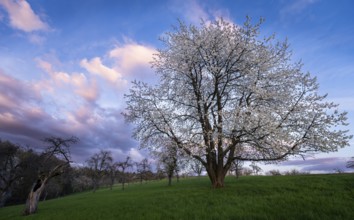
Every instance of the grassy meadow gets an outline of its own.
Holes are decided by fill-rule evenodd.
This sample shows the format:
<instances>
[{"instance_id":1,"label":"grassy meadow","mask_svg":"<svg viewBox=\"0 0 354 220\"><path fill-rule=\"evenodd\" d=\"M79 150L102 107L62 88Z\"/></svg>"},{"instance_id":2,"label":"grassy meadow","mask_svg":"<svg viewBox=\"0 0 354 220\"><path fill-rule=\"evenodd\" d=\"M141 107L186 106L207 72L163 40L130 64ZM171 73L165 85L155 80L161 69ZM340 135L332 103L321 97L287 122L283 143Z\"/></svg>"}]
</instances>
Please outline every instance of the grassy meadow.
<instances>
[{"instance_id":1,"label":"grassy meadow","mask_svg":"<svg viewBox=\"0 0 354 220\"><path fill-rule=\"evenodd\" d=\"M233 177L227 177L224 189L212 189L208 177L181 179L179 183L173 182L173 186L168 187L166 180L156 181L140 184L130 184L125 191L121 190L120 185L116 185L112 190L105 188L99 190L95 193L89 192L80 193L44 202L40 202L38 212L31 216L21 216L24 205L6 207L0 209L0 219L23 220L37 219L49 220L110 219L127 219L131 220L140 219L228 219L322 219L354 219L354 174L333 174L329 175L268 176L244 176L237 180Z\"/></svg>"}]
</instances>

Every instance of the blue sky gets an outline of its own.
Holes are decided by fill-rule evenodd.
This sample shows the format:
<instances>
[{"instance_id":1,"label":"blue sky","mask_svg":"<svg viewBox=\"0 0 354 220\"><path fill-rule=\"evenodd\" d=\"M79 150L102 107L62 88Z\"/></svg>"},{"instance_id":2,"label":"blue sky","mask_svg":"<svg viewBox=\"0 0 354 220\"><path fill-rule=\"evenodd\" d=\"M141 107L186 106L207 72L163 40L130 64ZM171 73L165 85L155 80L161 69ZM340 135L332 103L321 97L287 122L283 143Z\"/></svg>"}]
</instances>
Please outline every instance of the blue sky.
<instances>
[{"instance_id":1,"label":"blue sky","mask_svg":"<svg viewBox=\"0 0 354 220\"><path fill-rule=\"evenodd\" d=\"M327 0L258 0L212 1L192 0L188 1L176 0L158 1L74 0L0 0L0 138L40 149L41 144L40 140L49 135L62 136L77 135L82 141L72 148L73 161L83 162L91 155L101 149L111 150L118 161L129 154L135 160L141 160L148 153L138 150L138 143L131 138L131 125L125 124L121 114L125 106L123 94L128 92L132 80L136 79L153 83L156 79L149 64L156 49L162 46L158 38L177 24L177 19L198 25L201 19L212 20L220 16L237 24L242 24L248 14L256 23L261 16L266 19L261 29L261 36L275 33L279 40L288 39L292 49L294 61L302 60L304 64L303 70L317 77L322 95L328 93L328 99L340 104L339 109L348 112L351 134L354 133L354 15L354 2L350 0L331 1ZM345 161L354 155L353 140L351 146L334 153L311 156L306 163L298 158L274 168L282 170L293 168L317 172L326 171L331 172L336 168L344 169ZM275 166L264 166L265 170Z\"/></svg>"}]
</instances>

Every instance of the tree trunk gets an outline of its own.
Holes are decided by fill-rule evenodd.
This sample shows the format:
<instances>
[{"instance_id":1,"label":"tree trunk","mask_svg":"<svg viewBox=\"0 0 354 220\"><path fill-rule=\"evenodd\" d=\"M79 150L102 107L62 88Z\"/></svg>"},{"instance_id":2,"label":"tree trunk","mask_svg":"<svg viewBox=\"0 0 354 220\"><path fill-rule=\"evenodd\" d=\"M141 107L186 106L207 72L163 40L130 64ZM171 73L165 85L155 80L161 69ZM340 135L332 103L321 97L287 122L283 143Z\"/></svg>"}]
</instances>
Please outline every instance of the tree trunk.
<instances>
[{"instance_id":1,"label":"tree trunk","mask_svg":"<svg viewBox=\"0 0 354 220\"><path fill-rule=\"evenodd\" d=\"M168 186L171 186L172 184L172 175L168 175Z\"/></svg>"},{"instance_id":2,"label":"tree trunk","mask_svg":"<svg viewBox=\"0 0 354 220\"><path fill-rule=\"evenodd\" d=\"M235 173L237 180L239 178L240 172L238 168L236 168Z\"/></svg>"},{"instance_id":3,"label":"tree trunk","mask_svg":"<svg viewBox=\"0 0 354 220\"><path fill-rule=\"evenodd\" d=\"M24 215L29 215L34 214L37 210L39 200L42 193L45 187L45 185L48 179L47 178L42 181L41 179L38 179L36 183L32 187L26 202L26 206L24 211Z\"/></svg>"},{"instance_id":4,"label":"tree trunk","mask_svg":"<svg viewBox=\"0 0 354 220\"><path fill-rule=\"evenodd\" d=\"M227 173L223 170L218 170L220 169L215 170L207 169L207 172L213 188L220 188L224 187L224 181L226 174Z\"/></svg>"},{"instance_id":5,"label":"tree trunk","mask_svg":"<svg viewBox=\"0 0 354 220\"><path fill-rule=\"evenodd\" d=\"M93 185L93 193L95 193L97 189L97 184L95 182Z\"/></svg>"}]
</instances>

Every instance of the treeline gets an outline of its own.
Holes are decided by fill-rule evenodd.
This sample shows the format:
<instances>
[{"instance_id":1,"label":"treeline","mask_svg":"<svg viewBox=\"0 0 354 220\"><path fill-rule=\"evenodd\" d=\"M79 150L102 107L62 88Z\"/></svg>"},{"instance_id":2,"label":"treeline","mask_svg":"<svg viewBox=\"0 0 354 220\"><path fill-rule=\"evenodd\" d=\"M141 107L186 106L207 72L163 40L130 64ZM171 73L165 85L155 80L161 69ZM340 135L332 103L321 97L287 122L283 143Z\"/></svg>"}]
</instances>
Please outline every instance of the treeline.
<instances>
[{"instance_id":1,"label":"treeline","mask_svg":"<svg viewBox=\"0 0 354 220\"><path fill-rule=\"evenodd\" d=\"M79 140L74 137L66 139L53 137L43 140L47 146L41 153L27 147L22 147L16 144L6 141L0 140L0 207L18 204L31 204L30 199L37 196L34 200L40 201L55 198L73 193L91 190L94 192L100 187L108 187L112 188L114 184L120 184L123 191L126 184L135 183L141 183L152 180L160 180L167 177L180 176L180 170L186 168L186 165L176 161L172 165L168 164L166 160L160 160L154 172L152 169L151 164L147 158L140 161L133 161L129 156L123 161L114 161L111 152L102 150L88 158L83 166L74 166L70 159L69 144L75 143ZM195 168L199 176L203 169L196 164L190 164L190 175ZM36 209L36 204L34 204L32 209ZM33 213L30 210L28 214Z\"/></svg>"}]
</instances>

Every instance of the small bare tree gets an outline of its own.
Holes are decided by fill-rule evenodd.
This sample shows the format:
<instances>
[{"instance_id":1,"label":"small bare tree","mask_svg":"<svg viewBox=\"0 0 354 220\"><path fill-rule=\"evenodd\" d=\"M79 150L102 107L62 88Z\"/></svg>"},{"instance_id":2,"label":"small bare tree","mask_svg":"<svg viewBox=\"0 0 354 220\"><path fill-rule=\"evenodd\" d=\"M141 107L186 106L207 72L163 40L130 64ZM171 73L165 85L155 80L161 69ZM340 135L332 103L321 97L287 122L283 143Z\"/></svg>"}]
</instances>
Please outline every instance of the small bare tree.
<instances>
[{"instance_id":1,"label":"small bare tree","mask_svg":"<svg viewBox=\"0 0 354 220\"><path fill-rule=\"evenodd\" d=\"M191 162L191 166L190 166L193 172L197 174L198 176L199 177L200 177L204 169L204 168L203 164L198 160L194 159Z\"/></svg>"},{"instance_id":2,"label":"small bare tree","mask_svg":"<svg viewBox=\"0 0 354 220\"><path fill-rule=\"evenodd\" d=\"M155 148L153 148L152 154L157 160L160 167L161 165L161 171L167 175L168 179L168 184L170 187L172 183L172 179L175 174L178 179L179 172L178 174L180 168L179 165L181 157L180 153L181 153L178 149L177 145L173 142L166 138L161 137L159 140L154 143L155 144Z\"/></svg>"},{"instance_id":3,"label":"small bare tree","mask_svg":"<svg viewBox=\"0 0 354 220\"><path fill-rule=\"evenodd\" d=\"M42 193L45 187L49 180L56 176L60 175L64 172L66 168L70 166L70 150L69 152L70 145L78 142L78 137L77 139L75 136L65 139L58 137L50 137L43 140L48 145L45 150L40 156L40 166L37 172L37 179L32 186L29 194L27 199L26 206L24 211L24 215L29 215L35 213L37 210L39 200ZM55 160L55 164L51 163Z\"/></svg>"},{"instance_id":4,"label":"small bare tree","mask_svg":"<svg viewBox=\"0 0 354 220\"><path fill-rule=\"evenodd\" d=\"M146 180L146 175L149 170L150 172L151 167L150 163L146 157L145 159L144 159L140 162L136 163L137 169L137 170L141 184L142 184L143 180Z\"/></svg>"},{"instance_id":5,"label":"small bare tree","mask_svg":"<svg viewBox=\"0 0 354 220\"><path fill-rule=\"evenodd\" d=\"M242 173L242 172L244 161L236 160L232 162L231 171L232 169L235 173L236 178L240 178L239 177Z\"/></svg>"},{"instance_id":6,"label":"small bare tree","mask_svg":"<svg viewBox=\"0 0 354 220\"><path fill-rule=\"evenodd\" d=\"M176 175L178 175L177 166L177 148L175 147L172 147L168 148L164 148L164 152L163 150L160 155L160 160L163 165L163 166L168 178L168 185L171 186L172 184L172 178L174 173L176 173Z\"/></svg>"},{"instance_id":7,"label":"small bare tree","mask_svg":"<svg viewBox=\"0 0 354 220\"><path fill-rule=\"evenodd\" d=\"M268 175L275 176L280 176L281 174L279 170L274 170L276 169L268 171Z\"/></svg>"},{"instance_id":8,"label":"small bare tree","mask_svg":"<svg viewBox=\"0 0 354 220\"><path fill-rule=\"evenodd\" d=\"M258 165L257 166L255 162L252 162L250 165L251 169L252 169L254 174L256 175L260 174L258 173L262 171L262 170Z\"/></svg>"},{"instance_id":9,"label":"small bare tree","mask_svg":"<svg viewBox=\"0 0 354 220\"><path fill-rule=\"evenodd\" d=\"M110 151L106 151L102 150L100 152L93 155L87 162L90 169L90 175L92 180L93 188L93 192L95 192L99 187L100 182L106 171L108 170L112 163L113 159Z\"/></svg>"},{"instance_id":10,"label":"small bare tree","mask_svg":"<svg viewBox=\"0 0 354 220\"><path fill-rule=\"evenodd\" d=\"M122 190L124 190L126 179L126 171L128 168L133 166L133 164L131 159L128 155L126 159L126 160L122 162L118 162L117 165L121 170L122 177L121 180L122 186Z\"/></svg>"},{"instance_id":11,"label":"small bare tree","mask_svg":"<svg viewBox=\"0 0 354 220\"><path fill-rule=\"evenodd\" d=\"M246 167L242 170L242 174L246 176L250 176L253 172L253 170L247 167Z\"/></svg>"},{"instance_id":12,"label":"small bare tree","mask_svg":"<svg viewBox=\"0 0 354 220\"><path fill-rule=\"evenodd\" d=\"M108 166L108 170L110 181L109 186L110 184L110 190L112 190L113 186L114 185L117 174L118 163L113 163Z\"/></svg>"}]
</instances>

